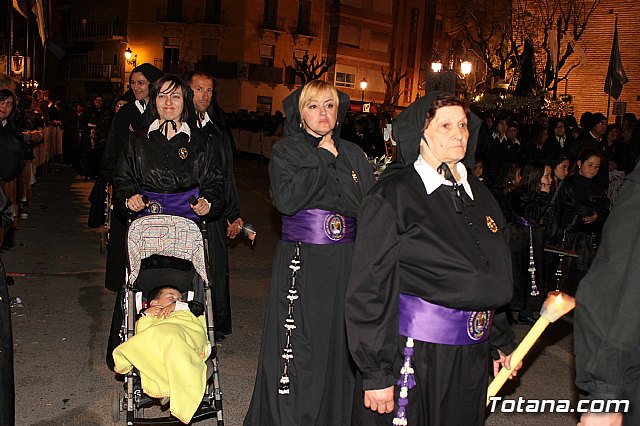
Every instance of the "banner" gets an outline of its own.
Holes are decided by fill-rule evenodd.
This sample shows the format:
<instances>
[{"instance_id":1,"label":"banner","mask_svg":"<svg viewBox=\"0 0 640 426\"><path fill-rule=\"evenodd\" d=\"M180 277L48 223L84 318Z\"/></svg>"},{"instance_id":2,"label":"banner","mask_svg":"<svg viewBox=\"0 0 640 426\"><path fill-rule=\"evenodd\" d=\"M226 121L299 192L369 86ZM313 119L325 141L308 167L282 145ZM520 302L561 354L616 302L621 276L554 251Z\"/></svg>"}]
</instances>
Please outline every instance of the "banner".
<instances>
[{"instance_id":1,"label":"banner","mask_svg":"<svg viewBox=\"0 0 640 426\"><path fill-rule=\"evenodd\" d=\"M618 19L616 15L616 19L613 42L606 80L605 81L604 92L610 95L615 99L618 99L622 91L623 87L628 81L626 73L625 73L621 59L618 36L618 31L617 27Z\"/></svg>"}]
</instances>

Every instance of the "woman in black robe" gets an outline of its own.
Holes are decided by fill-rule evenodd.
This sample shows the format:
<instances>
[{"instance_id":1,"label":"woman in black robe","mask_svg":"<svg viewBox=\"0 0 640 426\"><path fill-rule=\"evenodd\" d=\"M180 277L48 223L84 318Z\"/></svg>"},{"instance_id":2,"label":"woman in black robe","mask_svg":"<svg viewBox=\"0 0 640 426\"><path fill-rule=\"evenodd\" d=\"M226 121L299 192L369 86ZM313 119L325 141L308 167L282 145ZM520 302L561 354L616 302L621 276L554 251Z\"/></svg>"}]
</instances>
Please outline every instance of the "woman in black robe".
<instances>
[{"instance_id":1,"label":"woman in black robe","mask_svg":"<svg viewBox=\"0 0 640 426\"><path fill-rule=\"evenodd\" d=\"M357 211L364 196L373 184L373 173L362 150L354 144L341 139L338 125L345 117L349 98L326 82L314 80L292 93L283 103L286 115L285 137L274 145L269 167L272 198L276 207L283 215L283 234L276 251L254 392L244 426L346 425L350 423L355 375L355 369L348 350L344 320L344 299L349 275ZM292 270L296 276L292 286Z\"/></svg>"},{"instance_id":2,"label":"woman in black robe","mask_svg":"<svg viewBox=\"0 0 640 426\"><path fill-rule=\"evenodd\" d=\"M398 142L400 168L383 178L366 196L358 216L360 227L354 250L354 257L346 304L346 318L350 349L360 372L352 423L363 426L400 424L419 425L483 425L488 382L490 349L496 349L494 367L509 363L513 336L505 314L493 311L509 303L512 295L511 265L508 245L503 234L504 220L499 207L488 189L472 175L468 175L462 162L466 151L471 154L466 161L471 165L480 119L472 116L473 142L467 149L469 111L464 102L450 95L433 94L417 101L400 115L394 123ZM398 411L393 415L398 397Z\"/></svg>"},{"instance_id":3,"label":"woman in black robe","mask_svg":"<svg viewBox=\"0 0 640 426\"><path fill-rule=\"evenodd\" d=\"M518 311L518 323L532 324L536 321L535 313L539 311L546 296L546 276L544 268L544 228L542 220L550 201L550 194L552 168L541 161L532 159L525 166L521 183L513 192L511 222L509 226L508 239L511 250L514 284L514 294L510 307L512 311Z\"/></svg>"},{"instance_id":4,"label":"woman in black robe","mask_svg":"<svg viewBox=\"0 0 640 426\"><path fill-rule=\"evenodd\" d=\"M568 177L561 183L553 197L545 218L547 239L551 244L576 253L578 258L565 257L563 268L562 290L568 294L575 295L578 283L586 273L594 257L602 228L609 211L609 202L606 196L606 190L595 178L601 165L602 154L594 149L587 148L580 152L577 159L578 173Z\"/></svg>"}]
</instances>

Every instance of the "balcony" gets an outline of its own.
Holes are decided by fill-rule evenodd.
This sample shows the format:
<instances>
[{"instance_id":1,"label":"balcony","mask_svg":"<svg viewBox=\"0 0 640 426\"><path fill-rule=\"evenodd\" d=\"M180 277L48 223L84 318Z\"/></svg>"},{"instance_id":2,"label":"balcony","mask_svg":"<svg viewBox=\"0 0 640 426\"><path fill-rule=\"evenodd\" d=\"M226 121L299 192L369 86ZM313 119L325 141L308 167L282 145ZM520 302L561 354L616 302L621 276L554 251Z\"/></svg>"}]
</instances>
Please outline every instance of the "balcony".
<instances>
[{"instance_id":1,"label":"balcony","mask_svg":"<svg viewBox=\"0 0 640 426\"><path fill-rule=\"evenodd\" d=\"M312 24L302 25L298 24L292 31L293 36L298 36L310 38L317 38L319 30L319 24Z\"/></svg>"},{"instance_id":2,"label":"balcony","mask_svg":"<svg viewBox=\"0 0 640 426\"><path fill-rule=\"evenodd\" d=\"M123 78L123 73L122 66L109 64L68 64L65 78L69 80L74 80L110 82L121 82Z\"/></svg>"},{"instance_id":3,"label":"balcony","mask_svg":"<svg viewBox=\"0 0 640 426\"><path fill-rule=\"evenodd\" d=\"M248 72L247 79L251 81L263 82L271 84L283 84L283 68L268 66L257 64L248 64Z\"/></svg>"},{"instance_id":4,"label":"balcony","mask_svg":"<svg viewBox=\"0 0 640 426\"><path fill-rule=\"evenodd\" d=\"M286 27L286 17L265 17L265 18L262 24L262 29L266 30L278 32L284 32Z\"/></svg>"},{"instance_id":5,"label":"balcony","mask_svg":"<svg viewBox=\"0 0 640 426\"><path fill-rule=\"evenodd\" d=\"M116 21L86 22L81 21L73 24L67 28L67 39L70 41L105 40L114 40L123 38L123 34L120 23Z\"/></svg>"}]
</instances>

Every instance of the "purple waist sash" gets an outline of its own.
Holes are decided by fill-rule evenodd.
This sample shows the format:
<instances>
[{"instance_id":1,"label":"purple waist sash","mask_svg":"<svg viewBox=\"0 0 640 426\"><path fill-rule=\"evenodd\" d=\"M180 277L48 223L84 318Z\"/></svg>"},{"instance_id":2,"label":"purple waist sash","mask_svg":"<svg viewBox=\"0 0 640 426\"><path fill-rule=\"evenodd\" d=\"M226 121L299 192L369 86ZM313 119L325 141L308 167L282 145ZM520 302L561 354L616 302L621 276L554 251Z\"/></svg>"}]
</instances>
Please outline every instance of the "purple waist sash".
<instances>
[{"instance_id":1,"label":"purple waist sash","mask_svg":"<svg viewBox=\"0 0 640 426\"><path fill-rule=\"evenodd\" d=\"M480 343L489 337L494 311L490 310L482 311L464 311L445 307L430 303L419 297L403 294L399 294L399 333L404 336L425 342L450 345L468 345Z\"/></svg>"},{"instance_id":2,"label":"purple waist sash","mask_svg":"<svg viewBox=\"0 0 640 426\"><path fill-rule=\"evenodd\" d=\"M200 217L191 209L190 200L191 196L199 197L199 188L197 187L187 191L176 193L157 193L144 190L140 190L140 195L149 197L149 203L147 207L138 214L141 216L155 214L164 214L184 217L199 223Z\"/></svg>"},{"instance_id":3,"label":"purple waist sash","mask_svg":"<svg viewBox=\"0 0 640 426\"><path fill-rule=\"evenodd\" d=\"M282 240L289 242L301 242L313 244L328 244L347 243L355 241L356 231L356 219L343 216L340 214L319 209L302 210L292 216L282 216Z\"/></svg>"}]
</instances>

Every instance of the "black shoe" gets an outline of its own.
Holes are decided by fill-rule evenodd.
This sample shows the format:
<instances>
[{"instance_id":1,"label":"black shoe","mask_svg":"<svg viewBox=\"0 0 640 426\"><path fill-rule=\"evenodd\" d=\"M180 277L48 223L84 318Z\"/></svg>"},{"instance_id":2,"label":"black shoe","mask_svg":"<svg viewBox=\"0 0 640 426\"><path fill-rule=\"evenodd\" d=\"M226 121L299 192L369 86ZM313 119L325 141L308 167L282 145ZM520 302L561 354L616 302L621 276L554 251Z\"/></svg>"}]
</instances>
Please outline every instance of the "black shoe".
<instances>
[{"instance_id":1,"label":"black shoe","mask_svg":"<svg viewBox=\"0 0 640 426\"><path fill-rule=\"evenodd\" d=\"M225 340L225 334L220 332L215 332L215 342L217 343L221 342Z\"/></svg>"},{"instance_id":2,"label":"black shoe","mask_svg":"<svg viewBox=\"0 0 640 426\"><path fill-rule=\"evenodd\" d=\"M536 320L532 315L528 315L524 316L518 315L517 322L520 324L532 325L535 324Z\"/></svg>"}]
</instances>

